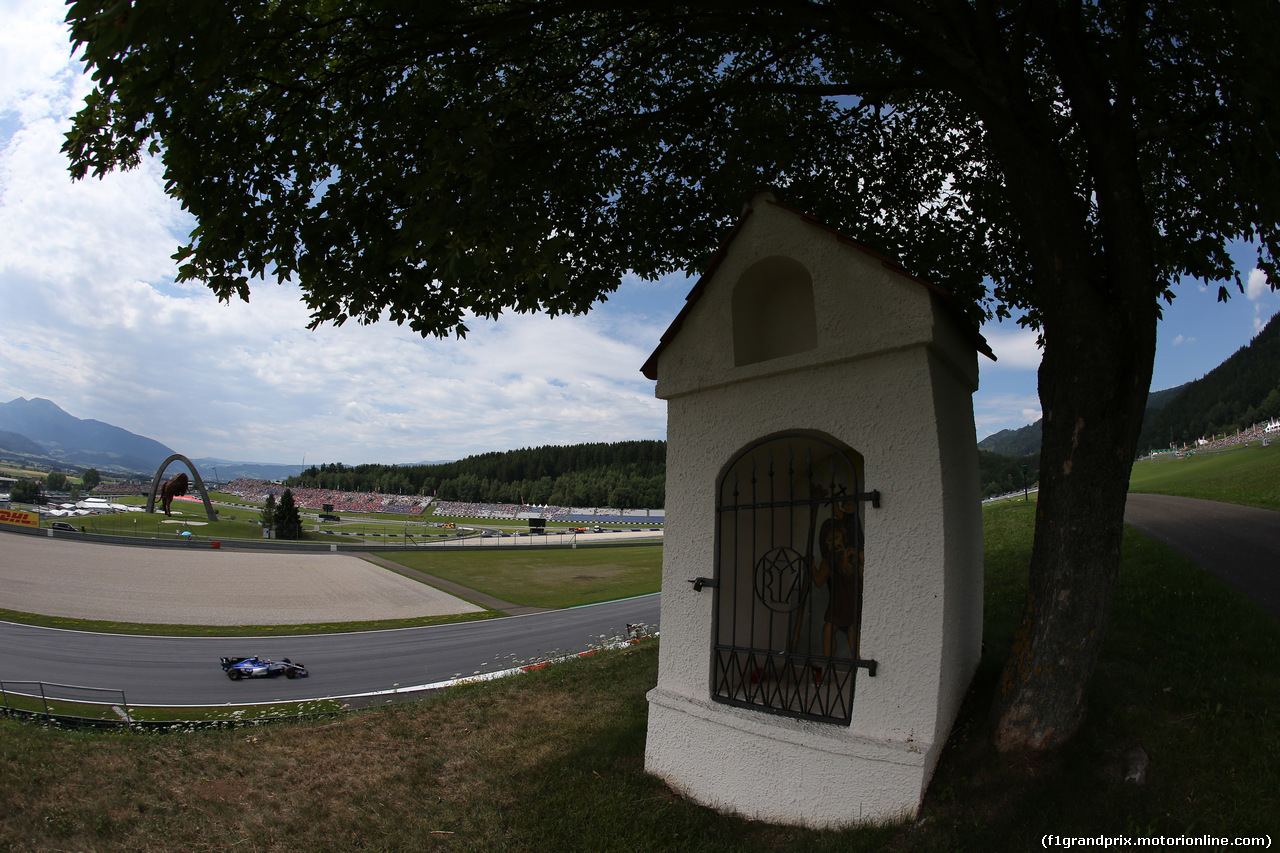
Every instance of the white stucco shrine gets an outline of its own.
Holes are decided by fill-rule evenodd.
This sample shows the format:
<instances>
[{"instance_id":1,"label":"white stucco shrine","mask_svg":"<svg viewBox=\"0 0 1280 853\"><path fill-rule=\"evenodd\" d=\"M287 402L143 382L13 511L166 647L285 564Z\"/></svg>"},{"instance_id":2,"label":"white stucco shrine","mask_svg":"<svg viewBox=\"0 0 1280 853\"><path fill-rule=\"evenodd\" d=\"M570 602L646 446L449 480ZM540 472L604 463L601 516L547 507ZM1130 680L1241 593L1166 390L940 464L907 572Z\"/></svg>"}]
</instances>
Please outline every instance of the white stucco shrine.
<instances>
[{"instance_id":1,"label":"white stucco shrine","mask_svg":"<svg viewBox=\"0 0 1280 853\"><path fill-rule=\"evenodd\" d=\"M756 193L643 370L668 405L665 542L659 675L649 699L646 768L685 796L713 807L770 822L827 828L915 815L979 659L982 636L982 530L972 395L978 384L977 354L992 352L947 293L766 193Z\"/></svg>"}]
</instances>

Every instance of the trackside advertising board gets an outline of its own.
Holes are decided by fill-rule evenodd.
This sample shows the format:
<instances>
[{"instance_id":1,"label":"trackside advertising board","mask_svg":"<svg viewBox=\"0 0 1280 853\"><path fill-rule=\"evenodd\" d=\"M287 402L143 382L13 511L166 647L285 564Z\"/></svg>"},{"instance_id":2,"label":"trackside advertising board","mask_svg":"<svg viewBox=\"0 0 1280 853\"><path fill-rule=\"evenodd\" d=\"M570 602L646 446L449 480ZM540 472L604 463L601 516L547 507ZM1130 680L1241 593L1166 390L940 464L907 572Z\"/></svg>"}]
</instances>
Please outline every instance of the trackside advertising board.
<instances>
[{"instance_id":1,"label":"trackside advertising board","mask_svg":"<svg viewBox=\"0 0 1280 853\"><path fill-rule=\"evenodd\" d=\"M39 527L39 517L37 513L8 509L0 509L0 524L9 524L37 528Z\"/></svg>"}]
</instances>

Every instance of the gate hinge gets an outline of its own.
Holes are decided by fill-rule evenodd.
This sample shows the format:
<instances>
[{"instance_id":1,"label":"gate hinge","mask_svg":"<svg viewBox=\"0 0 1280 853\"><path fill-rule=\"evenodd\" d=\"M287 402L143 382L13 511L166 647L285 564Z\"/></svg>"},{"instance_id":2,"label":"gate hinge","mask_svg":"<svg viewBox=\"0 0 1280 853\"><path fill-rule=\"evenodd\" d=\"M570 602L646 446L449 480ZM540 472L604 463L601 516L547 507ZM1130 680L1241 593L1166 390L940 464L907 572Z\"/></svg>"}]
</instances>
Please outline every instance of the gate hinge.
<instances>
[{"instance_id":1,"label":"gate hinge","mask_svg":"<svg viewBox=\"0 0 1280 853\"><path fill-rule=\"evenodd\" d=\"M692 584L694 591L699 592L705 587L715 588L719 585L715 579L703 577L694 578L687 581Z\"/></svg>"},{"instance_id":2,"label":"gate hinge","mask_svg":"<svg viewBox=\"0 0 1280 853\"><path fill-rule=\"evenodd\" d=\"M873 508L880 508L880 494L879 490L874 490L867 492L857 493L855 497L860 501L870 501Z\"/></svg>"}]
</instances>

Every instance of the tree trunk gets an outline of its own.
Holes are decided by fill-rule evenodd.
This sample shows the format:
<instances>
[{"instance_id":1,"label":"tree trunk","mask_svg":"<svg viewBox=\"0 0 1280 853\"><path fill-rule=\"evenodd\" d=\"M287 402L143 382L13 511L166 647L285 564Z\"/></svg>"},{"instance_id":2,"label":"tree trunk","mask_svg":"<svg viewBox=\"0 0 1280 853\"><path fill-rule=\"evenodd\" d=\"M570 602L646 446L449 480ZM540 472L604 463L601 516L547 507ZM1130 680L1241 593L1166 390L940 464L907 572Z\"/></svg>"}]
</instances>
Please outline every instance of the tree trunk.
<instances>
[{"instance_id":1,"label":"tree trunk","mask_svg":"<svg viewBox=\"0 0 1280 853\"><path fill-rule=\"evenodd\" d=\"M1157 304L1144 276L1125 287L1069 289L1067 302L1076 304L1054 323L1045 322L1046 342L1039 377L1043 419L1040 484L1028 591L1022 619L998 687L995 741L998 749L1049 749L1067 742L1084 722L1089 687L1105 635L1119 564L1127 488L1149 387L1155 351ZM1081 313L1084 291L1114 300Z\"/></svg>"}]
</instances>

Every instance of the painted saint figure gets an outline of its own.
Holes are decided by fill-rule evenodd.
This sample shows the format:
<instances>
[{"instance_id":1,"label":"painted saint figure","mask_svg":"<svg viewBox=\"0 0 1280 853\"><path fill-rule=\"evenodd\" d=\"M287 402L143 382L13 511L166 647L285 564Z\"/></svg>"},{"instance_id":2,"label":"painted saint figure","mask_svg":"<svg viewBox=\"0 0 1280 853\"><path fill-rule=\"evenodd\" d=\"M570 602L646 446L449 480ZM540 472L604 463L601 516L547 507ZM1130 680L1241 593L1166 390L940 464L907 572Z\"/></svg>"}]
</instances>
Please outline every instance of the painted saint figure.
<instances>
[{"instance_id":1,"label":"painted saint figure","mask_svg":"<svg viewBox=\"0 0 1280 853\"><path fill-rule=\"evenodd\" d=\"M859 642L863 585L864 553L856 501L834 501L832 508L832 516L823 523L819 538L821 560L813 573L813 582L816 587L827 586L829 595L822 636L824 656L833 657L838 631L846 634L851 652L855 660L860 658Z\"/></svg>"}]
</instances>

